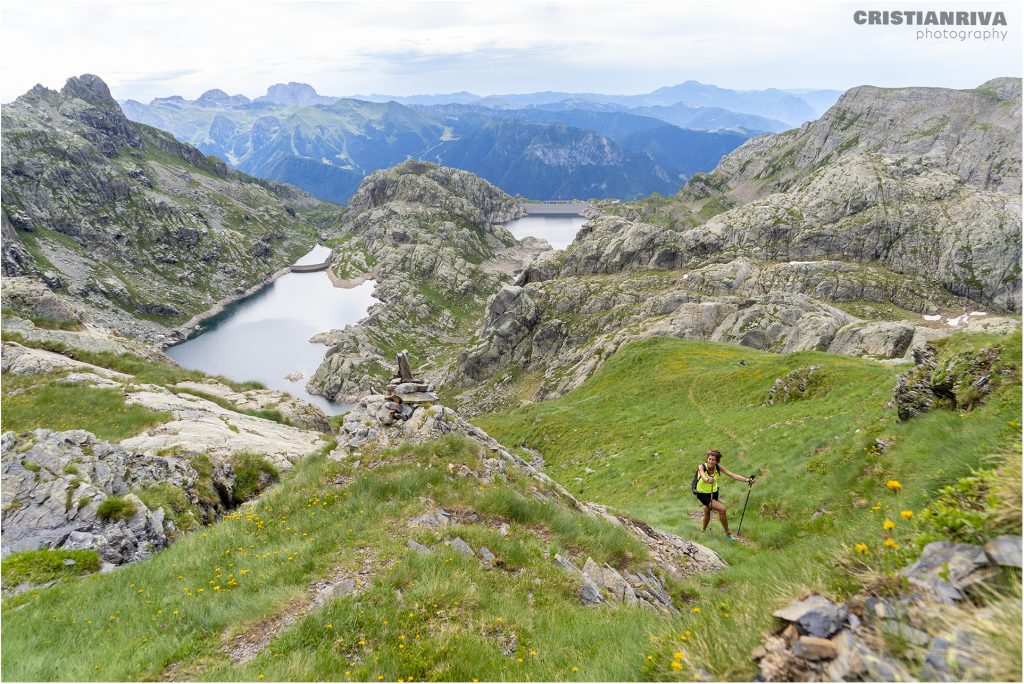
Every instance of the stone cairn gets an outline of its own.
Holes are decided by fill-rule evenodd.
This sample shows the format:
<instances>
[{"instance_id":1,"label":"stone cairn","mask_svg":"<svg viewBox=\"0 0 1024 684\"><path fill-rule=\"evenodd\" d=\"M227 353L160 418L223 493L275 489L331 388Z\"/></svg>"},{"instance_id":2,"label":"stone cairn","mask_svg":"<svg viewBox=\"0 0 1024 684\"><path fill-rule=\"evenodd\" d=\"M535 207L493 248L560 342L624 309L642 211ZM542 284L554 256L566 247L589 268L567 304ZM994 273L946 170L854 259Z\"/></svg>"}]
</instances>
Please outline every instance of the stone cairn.
<instances>
[{"instance_id":1,"label":"stone cairn","mask_svg":"<svg viewBox=\"0 0 1024 684\"><path fill-rule=\"evenodd\" d=\"M434 386L414 378L408 358L407 350L402 350L396 357L396 369L385 391L385 401L378 417L381 423L385 425L391 425L397 422L408 420L412 415L416 406L438 401L439 397L434 391Z\"/></svg>"}]
</instances>

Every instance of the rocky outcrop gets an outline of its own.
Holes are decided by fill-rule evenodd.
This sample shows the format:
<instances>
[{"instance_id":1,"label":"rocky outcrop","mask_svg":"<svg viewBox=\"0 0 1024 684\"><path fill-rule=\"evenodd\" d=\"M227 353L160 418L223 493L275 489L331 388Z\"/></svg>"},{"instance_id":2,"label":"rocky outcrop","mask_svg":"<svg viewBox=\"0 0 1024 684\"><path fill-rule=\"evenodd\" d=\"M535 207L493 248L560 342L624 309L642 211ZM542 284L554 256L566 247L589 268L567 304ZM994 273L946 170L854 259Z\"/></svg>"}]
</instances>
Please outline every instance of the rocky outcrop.
<instances>
[{"instance_id":1,"label":"rocky outcrop","mask_svg":"<svg viewBox=\"0 0 1024 684\"><path fill-rule=\"evenodd\" d=\"M1021 80L1017 78L996 78L970 91L935 88L909 88L887 89L865 86L849 90L818 120L805 124L798 130L752 139L722 159L713 174L697 174L682 191L682 197L696 200L707 196L708 187L740 204L790 187L795 181L844 156L867 152L879 152L894 155L954 174L975 187L1021 195Z\"/></svg>"},{"instance_id":2,"label":"rocky outcrop","mask_svg":"<svg viewBox=\"0 0 1024 684\"><path fill-rule=\"evenodd\" d=\"M818 383L819 377L814 374L822 368L816 364L795 369L784 376L776 379L769 391L763 405L768 406L795 401L806 398L811 394Z\"/></svg>"},{"instance_id":3,"label":"rocky outcrop","mask_svg":"<svg viewBox=\"0 0 1024 684\"><path fill-rule=\"evenodd\" d=\"M351 209L338 229L347 248L338 251L333 277L349 282L362 276L376 279L374 296L381 301L359 325L317 335L315 339L330 345L325 360L306 384L309 391L341 402L384 391L378 381L395 353L407 346L416 358L432 358L434 351L448 351L469 339L489 297L516 267L511 258L529 259L536 250L513 250L519 242L499 224L522 213L520 206L494 186L466 172L421 162L409 162L390 169L368 175L351 201ZM433 380L437 369L426 364L422 369L427 381Z\"/></svg>"},{"instance_id":4,"label":"rocky outcrop","mask_svg":"<svg viewBox=\"0 0 1024 684\"><path fill-rule=\"evenodd\" d=\"M713 291L792 291L838 302L863 298L894 302L921 313L938 304L963 297L1003 311L1019 311L1021 303L1019 250L1021 225L1019 196L983 190L964 184L953 174L889 155L861 154L841 159L787 189L716 216L702 226L674 231L610 216L590 222L579 233L576 242L559 255L527 271L526 283L560 276L642 270L713 269L696 275L701 285L710 279ZM751 261L744 274L743 263L736 264L727 278L708 262L734 261L739 256ZM750 278L754 268L765 277ZM836 268L837 260L850 265ZM788 264L780 273L777 263Z\"/></svg>"},{"instance_id":5,"label":"rocky outcrop","mask_svg":"<svg viewBox=\"0 0 1024 684\"><path fill-rule=\"evenodd\" d=\"M998 363L1003 346L997 345L979 350L947 354L930 343L913 352L915 368L899 377L894 391L892 403L900 419L905 421L939 406L955 410L969 410L981 402L1002 380L1015 374L1013 368Z\"/></svg>"},{"instance_id":6,"label":"rocky outcrop","mask_svg":"<svg viewBox=\"0 0 1024 684\"><path fill-rule=\"evenodd\" d=\"M5 277L0 286L2 294L2 303L5 310L30 319L42 319L49 323L80 325L84 320L80 312L65 299L55 294L40 280L28 277Z\"/></svg>"},{"instance_id":7,"label":"rocky outcrop","mask_svg":"<svg viewBox=\"0 0 1024 684\"><path fill-rule=\"evenodd\" d=\"M80 430L61 432L37 430L20 436L8 431L2 435L4 555L15 551L43 548L90 549L97 550L106 563L120 564L141 559L166 545L175 528L166 520L162 509L151 511L131 491L166 482L193 494L195 504L200 502L193 492L198 475L182 458L139 454L97 439L90 433ZM121 497L126 503L124 514L103 518L101 506L109 497Z\"/></svg>"},{"instance_id":8,"label":"rocky outcrop","mask_svg":"<svg viewBox=\"0 0 1024 684\"><path fill-rule=\"evenodd\" d=\"M228 171L224 164L158 130L128 121L99 77L88 75L70 79L60 93L38 86L2 109L2 195L4 234L4 275L39 274L50 288L67 295L97 321L128 334L155 342L170 326L262 281L309 249L315 241L315 228L297 213L321 204L296 190Z\"/></svg>"}]
</instances>

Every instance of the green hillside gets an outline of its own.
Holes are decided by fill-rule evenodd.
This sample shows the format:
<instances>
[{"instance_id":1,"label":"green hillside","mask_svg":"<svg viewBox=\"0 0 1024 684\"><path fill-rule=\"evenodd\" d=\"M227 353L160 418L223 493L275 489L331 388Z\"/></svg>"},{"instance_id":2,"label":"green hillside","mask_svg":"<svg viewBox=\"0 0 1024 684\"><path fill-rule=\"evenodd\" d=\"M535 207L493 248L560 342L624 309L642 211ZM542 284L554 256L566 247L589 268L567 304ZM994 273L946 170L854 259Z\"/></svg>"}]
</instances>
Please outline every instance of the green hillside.
<instances>
[{"instance_id":1,"label":"green hillside","mask_svg":"<svg viewBox=\"0 0 1024 684\"><path fill-rule=\"evenodd\" d=\"M701 610L702 628L688 646L693 658L719 679L751 679L757 671L748 654L775 625L771 613L812 589L841 599L861 588L866 576L853 571L855 544L864 543L870 548L868 568L890 570L910 562L925 542L953 536L943 525L920 522L920 512L948 485L980 468L1002 468L991 480L1005 489L992 510L990 524L975 540L1020 529L1020 333L1008 337L958 336L939 343L943 356L998 344L1007 374L985 404L967 413L937 409L902 424L888 406L898 374L911 368L819 353L773 355L735 346L670 339L652 339L633 344L608 361L582 388L560 399L477 419L477 423L504 444L538 449L544 456L548 472L577 496L618 506L658 527L714 547L733 567L713 576L694 577L685 590ZM709 447L723 451L723 465L739 474L763 473L753 488L739 545L727 542L716 517L705 535L699 538L699 504L689 491L692 474ZM767 407L763 404L775 379L812 364L818 365L805 398ZM726 479L722 493L735 532L746 493L744 484ZM888 551L882 541L884 519L899 521L893 535L902 548ZM1020 674L1020 638L1006 646ZM900 482L901 490L887 489L889 480ZM899 512L918 512L908 523Z\"/></svg>"}]
</instances>

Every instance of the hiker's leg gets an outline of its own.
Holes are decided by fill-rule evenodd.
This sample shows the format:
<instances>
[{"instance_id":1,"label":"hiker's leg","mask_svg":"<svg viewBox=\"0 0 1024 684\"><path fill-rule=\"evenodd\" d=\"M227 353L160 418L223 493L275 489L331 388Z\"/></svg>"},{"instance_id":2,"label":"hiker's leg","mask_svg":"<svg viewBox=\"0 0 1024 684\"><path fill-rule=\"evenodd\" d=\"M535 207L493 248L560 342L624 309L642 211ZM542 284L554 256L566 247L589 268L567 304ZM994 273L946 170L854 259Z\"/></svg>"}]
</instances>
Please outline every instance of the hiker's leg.
<instances>
[{"instance_id":1,"label":"hiker's leg","mask_svg":"<svg viewBox=\"0 0 1024 684\"><path fill-rule=\"evenodd\" d=\"M730 534L729 529L726 506L718 500L713 500L710 505L718 512L720 521L727 535Z\"/></svg>"},{"instance_id":2,"label":"hiker's leg","mask_svg":"<svg viewBox=\"0 0 1024 684\"><path fill-rule=\"evenodd\" d=\"M711 507L706 505L703 509L703 518L702 531L706 530L710 522L711 516Z\"/></svg>"}]
</instances>

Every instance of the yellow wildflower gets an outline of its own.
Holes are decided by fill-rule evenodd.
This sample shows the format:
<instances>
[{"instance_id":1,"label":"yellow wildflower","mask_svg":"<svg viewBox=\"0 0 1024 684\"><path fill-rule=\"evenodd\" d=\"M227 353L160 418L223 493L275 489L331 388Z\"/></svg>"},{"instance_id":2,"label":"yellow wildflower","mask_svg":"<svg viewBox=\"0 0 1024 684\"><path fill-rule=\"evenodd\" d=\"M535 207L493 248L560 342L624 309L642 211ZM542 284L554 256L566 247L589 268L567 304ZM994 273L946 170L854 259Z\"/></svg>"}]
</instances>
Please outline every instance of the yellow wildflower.
<instances>
[{"instance_id":1,"label":"yellow wildflower","mask_svg":"<svg viewBox=\"0 0 1024 684\"><path fill-rule=\"evenodd\" d=\"M887 488L896 492L902 489L902 484L897 480L889 480L886 484Z\"/></svg>"},{"instance_id":2,"label":"yellow wildflower","mask_svg":"<svg viewBox=\"0 0 1024 684\"><path fill-rule=\"evenodd\" d=\"M900 512L901 517L908 520L912 519L914 515L913 511L909 510L904 510Z\"/></svg>"},{"instance_id":3,"label":"yellow wildflower","mask_svg":"<svg viewBox=\"0 0 1024 684\"><path fill-rule=\"evenodd\" d=\"M676 660L681 660L685 657L684 656L682 652L675 652L673 655L673 659Z\"/></svg>"},{"instance_id":4,"label":"yellow wildflower","mask_svg":"<svg viewBox=\"0 0 1024 684\"><path fill-rule=\"evenodd\" d=\"M864 554L868 553L869 549L867 545L863 543L859 543L855 545L854 550L858 553Z\"/></svg>"},{"instance_id":5,"label":"yellow wildflower","mask_svg":"<svg viewBox=\"0 0 1024 684\"><path fill-rule=\"evenodd\" d=\"M889 538L884 541L885 546L891 549L895 550L899 549L899 545L891 538Z\"/></svg>"},{"instance_id":6,"label":"yellow wildflower","mask_svg":"<svg viewBox=\"0 0 1024 684\"><path fill-rule=\"evenodd\" d=\"M572 667L571 670L571 672L575 673L578 672L578 667Z\"/></svg>"},{"instance_id":7,"label":"yellow wildflower","mask_svg":"<svg viewBox=\"0 0 1024 684\"><path fill-rule=\"evenodd\" d=\"M887 518L883 523L883 529L887 530L891 530L895 528L895 524L892 520Z\"/></svg>"},{"instance_id":8,"label":"yellow wildflower","mask_svg":"<svg viewBox=\"0 0 1024 684\"><path fill-rule=\"evenodd\" d=\"M682 664L678 661L674 660L671 662L671 666L673 670L678 671L682 670Z\"/></svg>"},{"instance_id":9,"label":"yellow wildflower","mask_svg":"<svg viewBox=\"0 0 1024 684\"><path fill-rule=\"evenodd\" d=\"M700 607L695 607L691 609L693 613L700 613L701 611Z\"/></svg>"}]
</instances>

